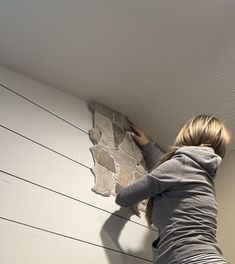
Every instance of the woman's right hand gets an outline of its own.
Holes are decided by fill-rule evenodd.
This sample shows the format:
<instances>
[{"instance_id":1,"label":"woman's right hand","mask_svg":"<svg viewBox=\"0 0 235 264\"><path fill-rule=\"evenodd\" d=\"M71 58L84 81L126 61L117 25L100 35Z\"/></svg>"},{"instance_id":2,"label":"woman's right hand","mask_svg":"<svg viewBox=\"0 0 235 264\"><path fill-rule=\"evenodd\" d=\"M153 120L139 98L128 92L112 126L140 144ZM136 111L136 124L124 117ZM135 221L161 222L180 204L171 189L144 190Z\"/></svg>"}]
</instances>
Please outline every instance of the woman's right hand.
<instances>
[{"instance_id":1,"label":"woman's right hand","mask_svg":"<svg viewBox=\"0 0 235 264\"><path fill-rule=\"evenodd\" d=\"M135 215L140 218L141 216L141 214L139 210L139 203L135 203L137 204L134 204L131 206L130 207L132 211L134 214Z\"/></svg>"},{"instance_id":2,"label":"woman's right hand","mask_svg":"<svg viewBox=\"0 0 235 264\"><path fill-rule=\"evenodd\" d=\"M131 122L131 126L134 132L133 131L132 136L137 143L141 146L143 146L149 143L150 141L148 137L145 133L144 131L143 131L132 123Z\"/></svg>"},{"instance_id":3,"label":"woman's right hand","mask_svg":"<svg viewBox=\"0 0 235 264\"><path fill-rule=\"evenodd\" d=\"M136 203L129 207L131 210L131 212L140 218L139 203ZM123 188L126 188L118 182L116 182L115 189L116 196Z\"/></svg>"}]
</instances>

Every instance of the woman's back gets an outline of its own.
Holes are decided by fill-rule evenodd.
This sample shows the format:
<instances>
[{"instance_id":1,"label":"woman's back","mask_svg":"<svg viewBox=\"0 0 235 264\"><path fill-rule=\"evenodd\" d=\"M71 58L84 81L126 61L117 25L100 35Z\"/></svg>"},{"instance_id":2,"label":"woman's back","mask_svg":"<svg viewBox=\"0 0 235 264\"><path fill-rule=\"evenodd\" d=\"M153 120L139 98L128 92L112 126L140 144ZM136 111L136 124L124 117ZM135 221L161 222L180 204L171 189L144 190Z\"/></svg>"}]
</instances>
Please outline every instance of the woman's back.
<instances>
[{"instance_id":1,"label":"woman's back","mask_svg":"<svg viewBox=\"0 0 235 264\"><path fill-rule=\"evenodd\" d=\"M175 182L171 186L154 197L154 201L152 218L153 222L159 229L159 239L156 247L157 247L159 263L168 263L174 258L181 260L201 252L221 254L216 242L216 226L217 208L213 179L221 160L219 156L215 154L213 149L208 147L201 147L190 146L179 148L176 152L172 159L162 164L156 169L152 171L153 176L156 172L156 181L161 177L165 177L164 181L170 181Z\"/></svg>"}]
</instances>

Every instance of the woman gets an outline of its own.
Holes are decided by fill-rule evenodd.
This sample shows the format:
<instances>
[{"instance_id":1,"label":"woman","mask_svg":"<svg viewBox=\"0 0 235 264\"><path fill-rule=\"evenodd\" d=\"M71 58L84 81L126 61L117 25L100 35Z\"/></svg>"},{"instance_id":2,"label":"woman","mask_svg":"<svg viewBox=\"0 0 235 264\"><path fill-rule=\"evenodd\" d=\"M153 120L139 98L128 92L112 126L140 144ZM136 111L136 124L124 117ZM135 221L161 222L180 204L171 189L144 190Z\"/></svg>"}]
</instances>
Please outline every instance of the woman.
<instances>
[{"instance_id":1,"label":"woman","mask_svg":"<svg viewBox=\"0 0 235 264\"><path fill-rule=\"evenodd\" d=\"M203 264L226 264L216 240L217 216L217 206L215 197L214 178L219 165L226 152L226 148L230 138L228 131L222 122L213 116L203 115L199 115L186 123L177 136L173 145L167 153L162 157L160 162L156 168L139 181L121 189L116 198L116 203L122 206L132 206L145 199L149 198L147 206L146 215L148 223L156 225L159 229L159 238L153 242L153 248L154 256L153 263L162 264L182 264L187 263L194 264L198 263ZM147 141L142 144L145 150L151 154L145 157L149 159L154 156L153 146ZM134 138L141 144L142 135L134 135Z\"/></svg>"}]
</instances>

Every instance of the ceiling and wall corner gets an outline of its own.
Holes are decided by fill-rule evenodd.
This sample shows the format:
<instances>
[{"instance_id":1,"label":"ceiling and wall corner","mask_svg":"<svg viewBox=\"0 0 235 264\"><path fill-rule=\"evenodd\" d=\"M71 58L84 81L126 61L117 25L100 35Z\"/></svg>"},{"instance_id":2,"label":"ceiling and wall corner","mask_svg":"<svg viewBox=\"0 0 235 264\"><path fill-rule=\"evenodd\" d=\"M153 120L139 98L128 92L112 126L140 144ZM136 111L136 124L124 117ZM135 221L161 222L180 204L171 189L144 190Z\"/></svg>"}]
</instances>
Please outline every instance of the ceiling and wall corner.
<instances>
[{"instance_id":1,"label":"ceiling and wall corner","mask_svg":"<svg viewBox=\"0 0 235 264\"><path fill-rule=\"evenodd\" d=\"M230 128L233 135L235 131L235 26L235 2L227 0L189 1L184 0L170 1L163 0L155 1L129 0L112 1L108 0L90 1L73 1L43 0L39 1L25 0L1 0L0 5L0 61L1 65L76 96L88 100L96 100L127 115L159 142L165 148L172 143L175 135L185 120L194 115L202 113L214 114L225 121ZM235 150L235 139L232 139L231 149Z\"/></svg>"}]
</instances>

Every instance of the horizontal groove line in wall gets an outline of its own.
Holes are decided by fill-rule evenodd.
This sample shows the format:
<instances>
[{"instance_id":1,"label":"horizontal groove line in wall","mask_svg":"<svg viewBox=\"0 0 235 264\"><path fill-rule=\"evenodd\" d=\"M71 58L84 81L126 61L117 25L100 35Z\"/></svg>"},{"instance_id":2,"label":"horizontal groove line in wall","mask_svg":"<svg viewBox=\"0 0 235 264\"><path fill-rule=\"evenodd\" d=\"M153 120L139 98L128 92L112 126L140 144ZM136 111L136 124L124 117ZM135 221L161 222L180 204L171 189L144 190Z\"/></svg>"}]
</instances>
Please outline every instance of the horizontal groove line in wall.
<instances>
[{"instance_id":1,"label":"horizontal groove line in wall","mask_svg":"<svg viewBox=\"0 0 235 264\"><path fill-rule=\"evenodd\" d=\"M21 134L11 129L0 124L0 128L1 127L15 134L40 146L44 148L69 160L90 170L91 172L91 168L81 163L66 156L58 152L43 145ZM134 223L142 226L149 229L157 232L157 230L148 227L148 226L141 224L137 222L124 217L101 208L95 206L90 204L86 204L93 207L111 214L122 218ZM32 182L26 180L22 178L7 172L0 170L2 172L9 175L14 176L14 177L36 185L52 191L54 191L48 188ZM64 194L60 194L68 197L70 197ZM72 197L69 198L77 200L76 199ZM78 200L81 202L83 201ZM56 192L55 190L54 192ZM58 191L57 193L59 193ZM83 203L85 203L84 201Z\"/></svg>"},{"instance_id":2,"label":"horizontal groove line in wall","mask_svg":"<svg viewBox=\"0 0 235 264\"><path fill-rule=\"evenodd\" d=\"M73 237L63 234L52 231L42 228L34 226L21 222L17 221L4 217L0 216L0 219L6 221L24 226L38 230L62 237L73 240L83 243L93 246L94 246L108 250L118 253L133 257L139 259L149 262L152 262L152 260L147 259L134 255L121 251L107 247L97 244L77 238Z\"/></svg>"},{"instance_id":3,"label":"horizontal groove line in wall","mask_svg":"<svg viewBox=\"0 0 235 264\"><path fill-rule=\"evenodd\" d=\"M91 168L84 164L65 155L44 145L30 138L25 136L20 133L13 130L1 124L0 123L0 127L1 127L15 134L36 144L46 149L63 157L69 160L82 166L91 170Z\"/></svg>"},{"instance_id":4,"label":"horizontal groove line in wall","mask_svg":"<svg viewBox=\"0 0 235 264\"><path fill-rule=\"evenodd\" d=\"M1 86L5 89L13 93L23 99L31 103L36 106L42 110L43 110L59 119L60 120L64 122L77 129L86 134L90 134L89 133L75 125L61 117L47 109L34 102L31 100L20 94L8 87L0 83L0 87Z\"/></svg>"},{"instance_id":5,"label":"horizontal groove line in wall","mask_svg":"<svg viewBox=\"0 0 235 264\"><path fill-rule=\"evenodd\" d=\"M0 128L1 127L15 134L40 146L47 149L47 150L52 151L52 152L61 156L69 160L90 170L91 172L91 168L81 163L66 156L60 153L45 146L23 135L11 129L0 124ZM137 222L124 217L101 208L97 207L93 205L89 204L91 206L98 209L117 216L144 227L157 232L157 230L148 227L148 226L141 224ZM22 180L26 181L28 181L22 178L7 172L0 170L0 171L4 173L15 177ZM31 182L31 183L39 186L41 185ZM76 199L72 197L69 198L77 200ZM50 190L49 187L48 190ZM48 187L43 187L46 188ZM29 180L28 182L30 182ZM51 191L53 191L52 189ZM54 192L56 192L55 190ZM62 193L61 195L63 195ZM66 196L65 194L64 196Z\"/></svg>"},{"instance_id":6,"label":"horizontal groove line in wall","mask_svg":"<svg viewBox=\"0 0 235 264\"><path fill-rule=\"evenodd\" d=\"M141 226L151 230L157 232L157 230L151 228L143 224L136 222L118 214L116 214L104 209L81 200L68 195L52 189L37 183L31 181L18 176L8 172L0 169L0 172L9 176L33 185L51 192L55 193L59 195L75 201L86 205L88 206L104 212L115 216L126 220L133 223Z\"/></svg>"}]
</instances>

